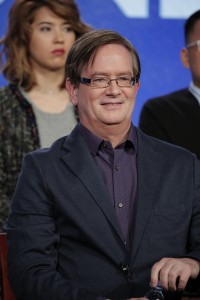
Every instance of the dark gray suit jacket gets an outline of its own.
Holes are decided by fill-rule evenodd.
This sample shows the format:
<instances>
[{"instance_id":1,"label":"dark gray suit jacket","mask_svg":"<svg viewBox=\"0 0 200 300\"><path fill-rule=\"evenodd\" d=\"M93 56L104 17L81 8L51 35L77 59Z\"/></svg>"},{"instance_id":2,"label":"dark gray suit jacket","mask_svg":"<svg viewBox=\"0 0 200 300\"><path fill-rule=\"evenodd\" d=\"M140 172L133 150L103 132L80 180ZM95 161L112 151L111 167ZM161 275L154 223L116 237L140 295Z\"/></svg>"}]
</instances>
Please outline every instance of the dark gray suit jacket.
<instances>
[{"instance_id":1,"label":"dark gray suit jacket","mask_svg":"<svg viewBox=\"0 0 200 300\"><path fill-rule=\"evenodd\" d=\"M200 106L196 98L192 95L188 89L183 89L164 96L151 99L145 103L142 109L139 122L139 128L145 133L149 135L174 144L178 145L187 149L196 154L200 160Z\"/></svg>"},{"instance_id":2,"label":"dark gray suit jacket","mask_svg":"<svg viewBox=\"0 0 200 300\"><path fill-rule=\"evenodd\" d=\"M137 130L138 138L138 193L134 213L131 235L132 244L130 250L125 247L123 235L114 210L100 174L82 137L77 126L70 136L62 138L55 142L51 148L44 150L38 150L27 155L23 163L22 171L11 206L11 212L8 223L8 268L10 283L19 300L65 300L96 299L98 295L113 299L126 299L131 296L143 296L145 292L149 290L150 271L153 264L163 257L175 257L188 256L200 260L200 162L188 151L149 137ZM173 297L168 295L165 299L179 299L178 294Z\"/></svg>"}]
</instances>

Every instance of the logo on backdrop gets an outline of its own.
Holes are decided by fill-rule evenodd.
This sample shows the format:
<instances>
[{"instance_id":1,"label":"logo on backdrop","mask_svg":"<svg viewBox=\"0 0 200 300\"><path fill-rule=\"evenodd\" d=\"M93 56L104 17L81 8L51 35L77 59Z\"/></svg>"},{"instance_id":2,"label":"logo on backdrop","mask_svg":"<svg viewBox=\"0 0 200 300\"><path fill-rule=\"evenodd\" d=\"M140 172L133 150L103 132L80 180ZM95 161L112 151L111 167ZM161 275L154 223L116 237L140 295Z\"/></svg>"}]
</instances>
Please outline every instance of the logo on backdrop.
<instances>
[{"instance_id":1,"label":"logo on backdrop","mask_svg":"<svg viewBox=\"0 0 200 300\"><path fill-rule=\"evenodd\" d=\"M200 0L189 0L191 1L185 0L159 0L158 4L159 6L159 16L160 18L169 19L175 19L186 18L195 11L199 9L200 7ZM149 12L150 0L142 0L138 1L130 0L113 0L115 3L126 17L133 18L148 18L149 16Z\"/></svg>"}]
</instances>

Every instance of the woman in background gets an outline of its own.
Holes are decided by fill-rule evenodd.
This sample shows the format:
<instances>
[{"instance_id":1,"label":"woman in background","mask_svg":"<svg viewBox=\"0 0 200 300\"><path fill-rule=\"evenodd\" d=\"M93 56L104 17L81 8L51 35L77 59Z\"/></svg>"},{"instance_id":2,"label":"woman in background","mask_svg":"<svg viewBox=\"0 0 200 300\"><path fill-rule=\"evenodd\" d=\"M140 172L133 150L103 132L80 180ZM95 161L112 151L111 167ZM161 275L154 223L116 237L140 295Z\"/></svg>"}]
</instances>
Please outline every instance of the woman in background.
<instances>
[{"instance_id":1,"label":"woman in background","mask_svg":"<svg viewBox=\"0 0 200 300\"><path fill-rule=\"evenodd\" d=\"M54 140L69 133L77 122L78 118L77 114L69 100L69 97L65 89L64 66L68 52L75 40L81 35L92 29L81 21L78 8L74 0L62 0L58 1L46 0L16 0L10 10L8 30L4 38L0 39L1 55L1 65L3 74L10 84L0 89L0 228L8 216L10 200L13 194L17 180L21 167L23 157L26 153L41 147L49 147Z\"/></svg>"}]
</instances>

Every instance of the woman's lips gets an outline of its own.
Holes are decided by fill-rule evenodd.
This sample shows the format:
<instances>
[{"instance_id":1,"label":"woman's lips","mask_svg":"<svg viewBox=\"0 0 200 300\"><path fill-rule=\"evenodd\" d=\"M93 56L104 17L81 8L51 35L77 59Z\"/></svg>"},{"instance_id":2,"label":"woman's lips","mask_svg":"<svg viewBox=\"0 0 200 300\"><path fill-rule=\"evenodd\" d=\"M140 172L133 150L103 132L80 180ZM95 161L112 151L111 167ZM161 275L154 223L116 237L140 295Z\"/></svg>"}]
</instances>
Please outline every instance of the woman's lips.
<instances>
[{"instance_id":1,"label":"woman's lips","mask_svg":"<svg viewBox=\"0 0 200 300\"><path fill-rule=\"evenodd\" d=\"M56 49L51 52L51 53L55 55L61 55L65 54L65 50L63 49Z\"/></svg>"}]
</instances>

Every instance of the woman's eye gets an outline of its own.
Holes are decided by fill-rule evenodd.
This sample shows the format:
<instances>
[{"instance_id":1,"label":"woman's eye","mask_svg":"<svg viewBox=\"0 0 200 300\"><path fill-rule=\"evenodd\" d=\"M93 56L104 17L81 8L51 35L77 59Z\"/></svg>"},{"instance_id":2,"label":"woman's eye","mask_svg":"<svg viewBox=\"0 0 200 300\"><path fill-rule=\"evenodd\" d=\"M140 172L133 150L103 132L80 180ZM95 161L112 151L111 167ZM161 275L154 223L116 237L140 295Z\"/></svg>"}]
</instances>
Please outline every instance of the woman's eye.
<instances>
[{"instance_id":1,"label":"woman's eye","mask_svg":"<svg viewBox=\"0 0 200 300\"><path fill-rule=\"evenodd\" d=\"M48 27L44 26L46 27L42 27L41 26L40 31L44 32L47 32L51 30L51 29L52 28Z\"/></svg>"},{"instance_id":2,"label":"woman's eye","mask_svg":"<svg viewBox=\"0 0 200 300\"><path fill-rule=\"evenodd\" d=\"M66 32L70 32L74 30L72 28L67 26L67 27L64 28L65 33Z\"/></svg>"}]
</instances>

